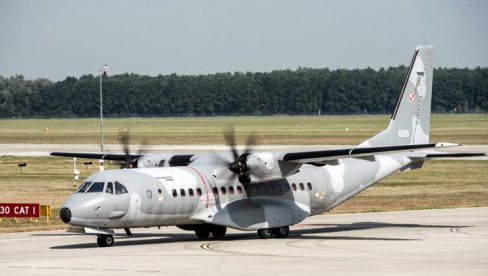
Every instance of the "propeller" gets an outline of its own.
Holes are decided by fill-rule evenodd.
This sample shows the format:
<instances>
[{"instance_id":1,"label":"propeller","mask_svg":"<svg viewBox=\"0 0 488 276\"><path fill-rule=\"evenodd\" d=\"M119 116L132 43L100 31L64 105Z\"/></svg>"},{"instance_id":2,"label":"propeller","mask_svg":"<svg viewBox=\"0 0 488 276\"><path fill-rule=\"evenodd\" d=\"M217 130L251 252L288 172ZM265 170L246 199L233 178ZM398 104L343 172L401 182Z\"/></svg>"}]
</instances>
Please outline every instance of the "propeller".
<instances>
[{"instance_id":1,"label":"propeller","mask_svg":"<svg viewBox=\"0 0 488 276\"><path fill-rule=\"evenodd\" d=\"M244 184L251 183L251 173L247 165L247 158L251 153L251 146L256 144L256 140L255 135L251 133L247 138L246 142L246 146L243 153L239 154L236 147L236 140L235 131L233 127L224 132L224 137L227 145L230 146L233 158L233 161L231 162L226 161L228 165L229 170L238 176L239 181Z\"/></svg>"},{"instance_id":2,"label":"propeller","mask_svg":"<svg viewBox=\"0 0 488 276\"><path fill-rule=\"evenodd\" d=\"M132 158L130 152L130 147L129 143L130 139L130 135L129 132L124 130L119 133L119 138L121 145L122 145L125 156L125 163L121 164L121 168L136 168L137 166L137 158ZM137 153L138 155L142 154L142 147L145 143L145 141L143 141Z\"/></svg>"}]
</instances>

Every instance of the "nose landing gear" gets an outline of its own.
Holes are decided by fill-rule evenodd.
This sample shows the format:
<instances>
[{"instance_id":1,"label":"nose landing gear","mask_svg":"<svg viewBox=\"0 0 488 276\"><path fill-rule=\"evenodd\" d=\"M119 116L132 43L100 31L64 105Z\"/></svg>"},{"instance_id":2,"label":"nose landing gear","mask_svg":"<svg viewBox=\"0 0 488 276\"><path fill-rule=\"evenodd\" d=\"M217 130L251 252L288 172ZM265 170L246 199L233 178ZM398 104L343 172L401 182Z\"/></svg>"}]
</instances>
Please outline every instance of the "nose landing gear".
<instances>
[{"instance_id":1,"label":"nose landing gear","mask_svg":"<svg viewBox=\"0 0 488 276\"><path fill-rule=\"evenodd\" d=\"M99 247L109 247L113 245L114 241L113 236L111 235L98 235L97 239L97 243Z\"/></svg>"}]
</instances>

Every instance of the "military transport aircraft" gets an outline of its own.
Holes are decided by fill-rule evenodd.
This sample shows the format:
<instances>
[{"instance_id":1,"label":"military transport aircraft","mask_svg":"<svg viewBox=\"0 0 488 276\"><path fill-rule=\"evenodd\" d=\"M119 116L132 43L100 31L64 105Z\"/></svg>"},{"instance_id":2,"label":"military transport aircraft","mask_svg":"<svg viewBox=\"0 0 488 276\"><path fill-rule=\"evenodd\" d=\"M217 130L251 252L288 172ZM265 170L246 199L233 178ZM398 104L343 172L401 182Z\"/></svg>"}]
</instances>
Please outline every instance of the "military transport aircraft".
<instances>
[{"instance_id":1,"label":"military transport aircraft","mask_svg":"<svg viewBox=\"0 0 488 276\"><path fill-rule=\"evenodd\" d=\"M397 171L405 171L421 168L425 160L441 157L477 156L485 154L445 153L433 150L458 144L430 143L429 137L431 97L433 74L433 46L422 45L416 48L395 109L387 128L354 148L311 151L253 151L248 148L240 153L236 148L235 138L232 132L227 133L226 139L231 148L230 152L185 155L169 154L132 155L127 152L122 154L54 152L50 155L125 161L129 168L97 172L87 178L80 186L62 205L60 216L64 223L85 228L86 233L98 235L97 244L102 247L111 246L114 242L112 229L124 228L129 236L131 228L175 225L182 229L194 231L198 238L205 239L211 237L218 239L224 237L227 227L247 231L256 230L260 238L287 238L290 226L299 223L309 216L321 214L334 208L348 199ZM253 144L250 137L248 144Z\"/></svg>"}]
</instances>

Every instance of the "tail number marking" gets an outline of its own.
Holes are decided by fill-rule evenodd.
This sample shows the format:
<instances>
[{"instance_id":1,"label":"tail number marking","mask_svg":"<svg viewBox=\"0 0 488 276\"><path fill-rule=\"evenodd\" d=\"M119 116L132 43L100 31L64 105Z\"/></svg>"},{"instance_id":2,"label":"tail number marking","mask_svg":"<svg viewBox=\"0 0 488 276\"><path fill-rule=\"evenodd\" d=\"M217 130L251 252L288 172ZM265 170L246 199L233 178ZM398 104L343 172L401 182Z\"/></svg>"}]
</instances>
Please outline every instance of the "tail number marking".
<instances>
[{"instance_id":1,"label":"tail number marking","mask_svg":"<svg viewBox=\"0 0 488 276\"><path fill-rule=\"evenodd\" d=\"M406 138L410 137L410 135L409 130L398 130L398 137L402 138Z\"/></svg>"}]
</instances>

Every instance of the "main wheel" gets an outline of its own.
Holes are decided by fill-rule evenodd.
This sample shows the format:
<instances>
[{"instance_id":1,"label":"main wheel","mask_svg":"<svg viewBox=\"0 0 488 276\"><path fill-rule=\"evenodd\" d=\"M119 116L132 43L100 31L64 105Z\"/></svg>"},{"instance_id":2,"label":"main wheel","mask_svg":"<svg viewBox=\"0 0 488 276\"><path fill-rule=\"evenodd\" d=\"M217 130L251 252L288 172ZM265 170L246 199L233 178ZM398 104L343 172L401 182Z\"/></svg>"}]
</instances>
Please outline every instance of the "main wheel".
<instances>
[{"instance_id":1,"label":"main wheel","mask_svg":"<svg viewBox=\"0 0 488 276\"><path fill-rule=\"evenodd\" d=\"M194 230L196 235L199 239L207 239L210 235L210 230L208 226L204 225L199 227L198 227Z\"/></svg>"},{"instance_id":2,"label":"main wheel","mask_svg":"<svg viewBox=\"0 0 488 276\"><path fill-rule=\"evenodd\" d=\"M97 239L97 243L99 247L109 247L113 245L114 241L113 236L111 235L98 235Z\"/></svg>"},{"instance_id":3,"label":"main wheel","mask_svg":"<svg viewBox=\"0 0 488 276\"><path fill-rule=\"evenodd\" d=\"M267 239L272 238L272 230L270 228L267 228L263 229L259 229L257 233L258 233L259 238L263 239Z\"/></svg>"},{"instance_id":4,"label":"main wheel","mask_svg":"<svg viewBox=\"0 0 488 276\"><path fill-rule=\"evenodd\" d=\"M210 232L211 232L213 237L216 239L220 239L224 237L226 233L227 228L223 226L213 225L210 228Z\"/></svg>"},{"instance_id":5,"label":"main wheel","mask_svg":"<svg viewBox=\"0 0 488 276\"><path fill-rule=\"evenodd\" d=\"M284 238L288 237L289 233L289 227L287 226L283 226L285 227L274 228L272 229L272 233L274 237L279 238Z\"/></svg>"}]
</instances>

